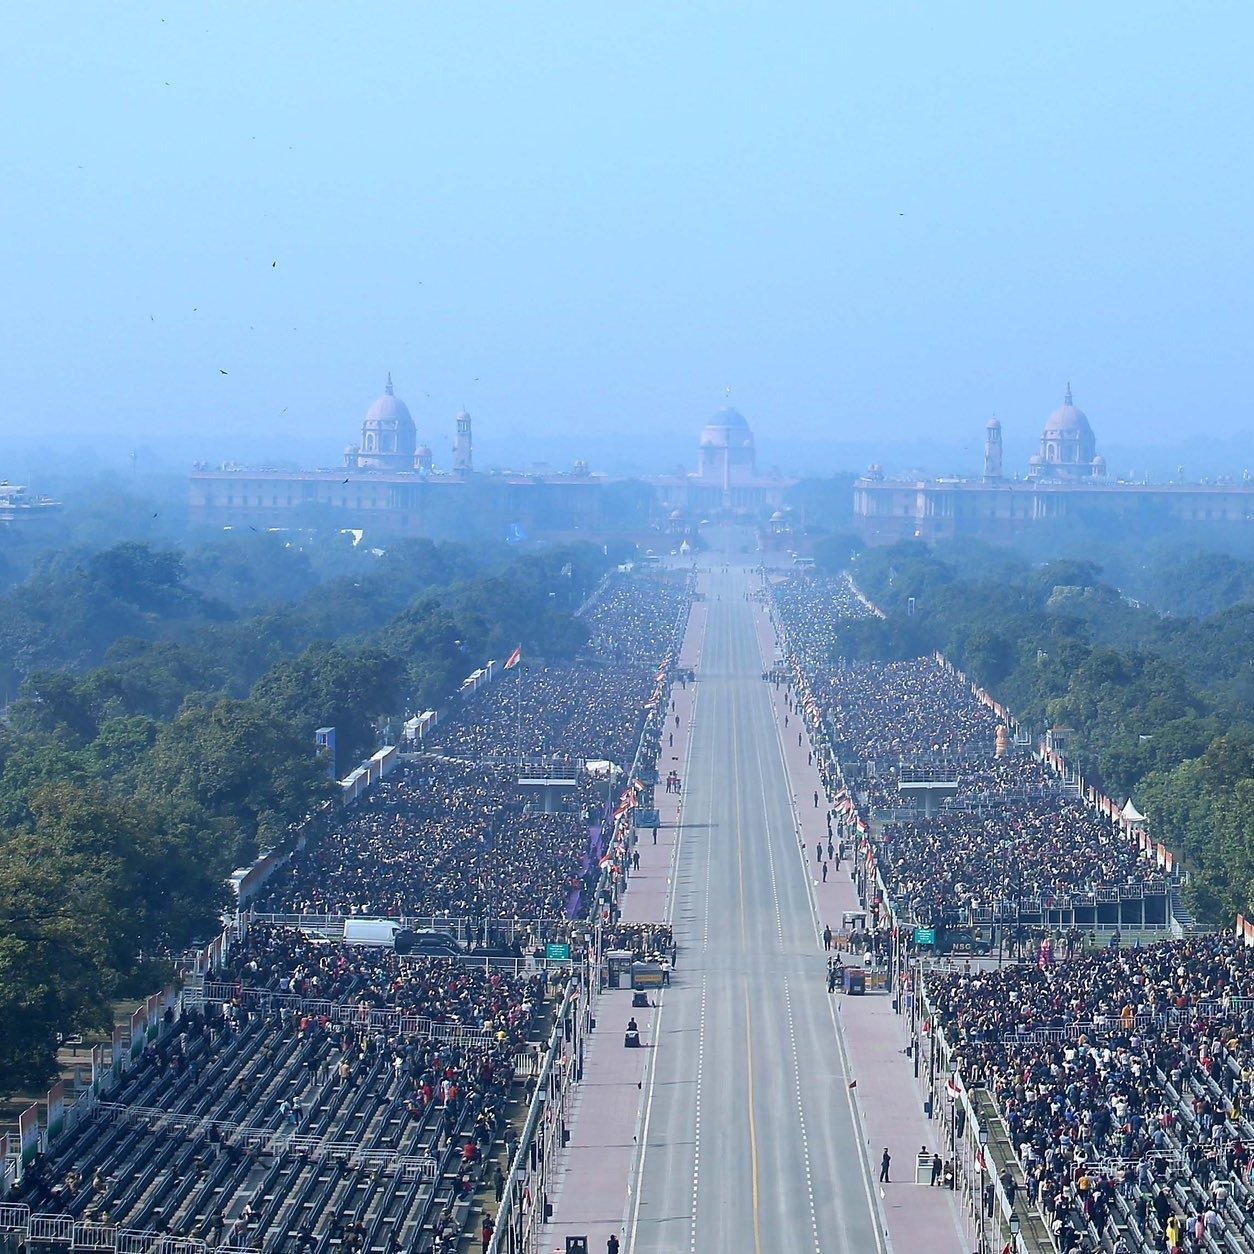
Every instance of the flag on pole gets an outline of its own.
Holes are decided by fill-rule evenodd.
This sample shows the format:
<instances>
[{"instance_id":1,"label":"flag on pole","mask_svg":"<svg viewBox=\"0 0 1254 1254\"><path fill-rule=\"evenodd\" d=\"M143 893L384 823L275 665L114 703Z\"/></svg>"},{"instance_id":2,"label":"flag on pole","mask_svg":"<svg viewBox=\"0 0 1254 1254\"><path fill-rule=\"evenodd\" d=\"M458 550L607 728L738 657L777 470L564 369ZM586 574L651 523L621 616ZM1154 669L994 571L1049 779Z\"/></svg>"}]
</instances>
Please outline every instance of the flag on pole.
<instances>
[{"instance_id":1,"label":"flag on pole","mask_svg":"<svg viewBox=\"0 0 1254 1254\"><path fill-rule=\"evenodd\" d=\"M510 655L504 664L503 670L508 670L513 668L518 665L521 660L521 645L519 645Z\"/></svg>"}]
</instances>

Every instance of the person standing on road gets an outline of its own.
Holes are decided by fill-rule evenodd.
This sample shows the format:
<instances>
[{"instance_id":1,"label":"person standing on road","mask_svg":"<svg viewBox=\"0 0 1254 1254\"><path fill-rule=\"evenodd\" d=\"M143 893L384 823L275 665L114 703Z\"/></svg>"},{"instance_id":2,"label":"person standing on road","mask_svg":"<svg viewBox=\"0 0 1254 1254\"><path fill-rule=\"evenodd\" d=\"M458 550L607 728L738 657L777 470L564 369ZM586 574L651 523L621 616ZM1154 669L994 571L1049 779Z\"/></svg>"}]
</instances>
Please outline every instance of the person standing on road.
<instances>
[{"instance_id":1,"label":"person standing on road","mask_svg":"<svg viewBox=\"0 0 1254 1254\"><path fill-rule=\"evenodd\" d=\"M833 939L833 934L830 925L825 925L823 933L823 939L825 952L830 952L832 947Z\"/></svg>"},{"instance_id":2,"label":"person standing on road","mask_svg":"<svg viewBox=\"0 0 1254 1254\"><path fill-rule=\"evenodd\" d=\"M822 862L822 882L826 883L828 878L829 864L828 862Z\"/></svg>"},{"instance_id":3,"label":"person standing on road","mask_svg":"<svg viewBox=\"0 0 1254 1254\"><path fill-rule=\"evenodd\" d=\"M611 1234L607 1241L606 1250L608 1254L619 1254L620 1247L619 1240L616 1234Z\"/></svg>"},{"instance_id":4,"label":"person standing on road","mask_svg":"<svg viewBox=\"0 0 1254 1254\"><path fill-rule=\"evenodd\" d=\"M813 794L813 798L814 808L819 808L819 794L816 789Z\"/></svg>"},{"instance_id":5,"label":"person standing on road","mask_svg":"<svg viewBox=\"0 0 1254 1254\"><path fill-rule=\"evenodd\" d=\"M886 1146L882 1154L880 1169L879 1182L884 1183L889 1182L889 1175L891 1160L890 1152Z\"/></svg>"}]
</instances>

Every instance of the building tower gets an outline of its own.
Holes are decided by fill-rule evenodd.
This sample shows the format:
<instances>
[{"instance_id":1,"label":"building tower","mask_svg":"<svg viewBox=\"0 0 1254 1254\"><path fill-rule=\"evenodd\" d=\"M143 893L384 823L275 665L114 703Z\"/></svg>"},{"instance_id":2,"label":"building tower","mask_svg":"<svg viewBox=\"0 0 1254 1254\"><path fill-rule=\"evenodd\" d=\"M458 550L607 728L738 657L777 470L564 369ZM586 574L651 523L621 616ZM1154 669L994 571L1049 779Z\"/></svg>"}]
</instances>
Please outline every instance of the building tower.
<instances>
[{"instance_id":1,"label":"building tower","mask_svg":"<svg viewBox=\"0 0 1254 1254\"><path fill-rule=\"evenodd\" d=\"M1002 480L1003 470L1003 457L1002 428L998 419L994 418L987 423L984 456L984 472L983 477L985 482L996 482Z\"/></svg>"},{"instance_id":2,"label":"building tower","mask_svg":"<svg viewBox=\"0 0 1254 1254\"><path fill-rule=\"evenodd\" d=\"M473 473L473 462L471 416L463 409L456 417L456 437L454 449L454 473L466 475Z\"/></svg>"}]
</instances>

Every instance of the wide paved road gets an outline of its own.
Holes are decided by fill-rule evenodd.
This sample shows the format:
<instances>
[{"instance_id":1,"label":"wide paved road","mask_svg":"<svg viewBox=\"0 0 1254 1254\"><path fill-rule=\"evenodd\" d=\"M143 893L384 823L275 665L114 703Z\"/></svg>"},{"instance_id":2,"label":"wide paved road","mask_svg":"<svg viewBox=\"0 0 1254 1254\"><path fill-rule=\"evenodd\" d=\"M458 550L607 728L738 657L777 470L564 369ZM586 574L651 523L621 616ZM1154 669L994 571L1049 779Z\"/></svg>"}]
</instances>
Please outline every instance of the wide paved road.
<instances>
[{"instance_id":1,"label":"wide paved road","mask_svg":"<svg viewBox=\"0 0 1254 1254\"><path fill-rule=\"evenodd\" d=\"M883 1250L876 1210L878 1195L859 1145L836 1024L797 837L777 725L772 716L755 622L763 610L743 597L759 580L745 568L715 566L709 585L709 615L684 781L686 795L675 885L674 922L680 953L674 985L664 992L656 1053L645 1086L645 1112L628 1214L626 1254L671 1254L684 1251L761 1254Z\"/></svg>"}]
</instances>

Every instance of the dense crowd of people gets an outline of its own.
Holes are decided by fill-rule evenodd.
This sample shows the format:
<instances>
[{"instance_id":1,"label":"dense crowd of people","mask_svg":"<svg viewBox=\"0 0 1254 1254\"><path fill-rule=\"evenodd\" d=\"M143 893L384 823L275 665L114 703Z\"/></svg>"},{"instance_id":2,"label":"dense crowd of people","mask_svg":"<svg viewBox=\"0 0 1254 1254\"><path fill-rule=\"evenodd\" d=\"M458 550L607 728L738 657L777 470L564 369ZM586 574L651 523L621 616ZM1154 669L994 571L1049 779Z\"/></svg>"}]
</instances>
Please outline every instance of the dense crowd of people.
<instances>
[{"instance_id":1,"label":"dense crowd of people","mask_svg":"<svg viewBox=\"0 0 1254 1254\"><path fill-rule=\"evenodd\" d=\"M1100 889L1150 884L1152 878L1136 845L1118 827L1061 786L1032 757L1018 755L961 770L959 791L950 808L934 817L902 819L884 823L878 834L878 865L891 898L923 925L940 922L942 913L949 916L983 908L998 909L1012 902L1041 910L1055 900Z\"/></svg>"},{"instance_id":2,"label":"dense crowd of people","mask_svg":"<svg viewBox=\"0 0 1254 1254\"><path fill-rule=\"evenodd\" d=\"M629 762L653 677L647 668L585 664L543 665L526 660L463 701L433 729L426 742L433 752L465 760L484 761L557 756Z\"/></svg>"},{"instance_id":3,"label":"dense crowd of people","mask_svg":"<svg viewBox=\"0 0 1254 1254\"><path fill-rule=\"evenodd\" d=\"M233 981L233 1002L247 1003L250 990L276 990L310 1002L349 1003L367 1009L391 1009L421 1017L427 1024L473 1029L485 1033L491 1044L488 1053L467 1051L461 1065L469 1059L478 1074L486 1060L497 1070L508 1067L512 1053L525 1044L534 1011L544 999L544 976L536 974L520 975L510 969L464 964L452 957L400 957L390 948L352 945L313 938L293 927L253 924L245 940L233 954L227 978ZM328 1023L308 1019L295 1009L301 1030L328 1029ZM438 1026L426 1030L438 1038Z\"/></svg>"},{"instance_id":4,"label":"dense crowd of people","mask_svg":"<svg viewBox=\"0 0 1254 1254\"><path fill-rule=\"evenodd\" d=\"M653 571L646 574L612 573L601 593L581 616L589 631L586 653L593 658L618 665L655 666L678 648L693 590L693 575L676 572Z\"/></svg>"},{"instance_id":5,"label":"dense crowd of people","mask_svg":"<svg viewBox=\"0 0 1254 1254\"><path fill-rule=\"evenodd\" d=\"M973 698L968 684L930 658L902 662L854 663L828 667L811 681L814 698L831 719L832 736L855 761L872 761L889 770L900 761L908 763L941 759L958 762L991 757L998 720L993 712Z\"/></svg>"},{"instance_id":6,"label":"dense crowd of people","mask_svg":"<svg viewBox=\"0 0 1254 1254\"><path fill-rule=\"evenodd\" d=\"M313 1127L311 1121L361 1104L327 1096L368 1090L387 1111L404 1111L389 1145L405 1145L406 1117L417 1132L438 1118L437 1147L458 1157L455 1186L432 1224L440 1249L456 1247L461 1230L452 1208L469 1197L486 1146L494 1141L518 1057L529 1041L546 994L546 979L527 964L398 953L389 946L347 944L332 930L261 922L268 914L430 918L483 923L478 942L494 943L487 920L553 924L552 934L580 943L605 841L604 824L625 781L620 771L590 773L576 759L606 758L626 768L641 736L655 751L666 683L662 671L677 651L692 591L687 575L629 578L616 573L584 611L590 637L585 657L570 666L519 666L465 702L440 728L440 741L382 781L272 877L253 900L251 925L213 981L204 1016L144 1051L135 1091L141 1106L169 1082L213 1085L195 1103L207 1125L287 1126L315 1137L353 1137L355 1128ZM516 754L552 756L576 778L562 813L541 813L519 792ZM256 1205L223 1195L209 1239L251 1241L282 1204L277 1194ZM300 1250L315 1250L339 1229L342 1249L361 1224L333 1215L302 1228ZM674 946L668 928L618 928L613 938L645 954ZM162 1188L189 1215L197 1209L202 1167L194 1180L168 1173ZM151 1223L139 1184L106 1222ZM248 1035L247 1070L233 1076L234 1043ZM74 1199L63 1183L58 1194L31 1191L36 1205ZM541 927L508 929L516 955L521 934L538 943ZM160 1232L180 1230L165 1211ZM82 1172L76 1163L64 1178L76 1185ZM37 1172L30 1187L44 1190Z\"/></svg>"},{"instance_id":7,"label":"dense crowd of people","mask_svg":"<svg viewBox=\"0 0 1254 1254\"><path fill-rule=\"evenodd\" d=\"M609 577L599 597L582 614L591 634L582 658L571 664L547 664L523 658L519 664L463 701L434 728L426 743L431 750L446 756L478 761L563 756L628 764L635 748L656 670L678 651L692 592L687 576L667 573L638 577L617 573Z\"/></svg>"},{"instance_id":8,"label":"dense crowd of people","mask_svg":"<svg viewBox=\"0 0 1254 1254\"><path fill-rule=\"evenodd\" d=\"M839 629L847 620L867 617L873 612L850 581L844 577L830 578L809 572L795 575L771 586L771 603L774 617L786 634L789 650L807 674L819 674L831 666L839 656Z\"/></svg>"},{"instance_id":9,"label":"dense crowd of people","mask_svg":"<svg viewBox=\"0 0 1254 1254\"><path fill-rule=\"evenodd\" d=\"M543 920L573 916L582 910L597 876L596 828L615 797L614 783L581 770L563 813L545 814L528 809L517 788L516 756L558 758L565 771L584 758L629 765L642 731L658 668L678 649L690 590L684 577L629 578L618 573L607 580L599 599L586 610L593 660L559 668L518 666L467 700L428 738L427 755L385 780L310 851L278 872L254 901L255 909L269 913ZM619 664L604 664L611 654Z\"/></svg>"},{"instance_id":10,"label":"dense crowd of people","mask_svg":"<svg viewBox=\"0 0 1254 1254\"><path fill-rule=\"evenodd\" d=\"M570 896L596 868L588 857L589 825L580 811L552 814L528 812L518 794L515 771L427 757L405 767L382 782L304 855L279 870L252 902L260 912L374 916L537 919L564 917ZM591 806L604 798L604 788L585 778L582 786Z\"/></svg>"},{"instance_id":11,"label":"dense crowd of people","mask_svg":"<svg viewBox=\"0 0 1254 1254\"><path fill-rule=\"evenodd\" d=\"M1192 1241L1199 1230L1215 1234L1228 1225L1247 1225L1254 1206L1250 1177L1254 1128L1245 1116L1254 1097L1254 950L1229 935L1211 934L1144 947L1109 947L1059 963L1027 963L986 971L959 971L928 975L927 995L953 1053L951 1061L967 1085L984 1086L997 1104L1026 1177L1029 1200L1039 1205L1056 1230L1077 1240L1089 1226L1100 1237L1132 1223L1146 1249L1178 1231Z\"/></svg>"},{"instance_id":12,"label":"dense crowd of people","mask_svg":"<svg viewBox=\"0 0 1254 1254\"><path fill-rule=\"evenodd\" d=\"M1161 886L1161 879L1119 825L1085 804L1025 748L1015 746L1001 719L956 672L930 657L896 662L848 662L836 655L839 620L870 613L847 581L797 576L774 588L775 608L807 699L791 708L808 710L824 730L866 819L884 819L873 835L877 866L894 905L920 926L959 919L974 910L1004 912L1012 902L1041 909L1052 901L1106 889ZM899 790L903 780L929 774L957 785L931 818L912 812L917 803ZM998 725L1003 726L1003 756L997 756Z\"/></svg>"}]
</instances>

